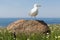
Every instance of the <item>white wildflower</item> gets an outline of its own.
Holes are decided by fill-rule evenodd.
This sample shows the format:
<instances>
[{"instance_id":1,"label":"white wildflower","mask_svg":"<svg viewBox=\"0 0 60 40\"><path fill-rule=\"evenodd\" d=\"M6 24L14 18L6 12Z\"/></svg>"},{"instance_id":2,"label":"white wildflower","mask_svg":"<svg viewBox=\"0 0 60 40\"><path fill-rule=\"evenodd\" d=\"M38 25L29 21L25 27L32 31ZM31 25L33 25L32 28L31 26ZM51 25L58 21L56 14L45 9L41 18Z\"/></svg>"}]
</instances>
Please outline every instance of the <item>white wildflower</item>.
<instances>
[{"instance_id":1,"label":"white wildflower","mask_svg":"<svg viewBox=\"0 0 60 40\"><path fill-rule=\"evenodd\" d=\"M49 34L48 32L47 35Z\"/></svg>"},{"instance_id":2,"label":"white wildflower","mask_svg":"<svg viewBox=\"0 0 60 40\"><path fill-rule=\"evenodd\" d=\"M49 23L48 26L50 26Z\"/></svg>"},{"instance_id":3,"label":"white wildflower","mask_svg":"<svg viewBox=\"0 0 60 40\"><path fill-rule=\"evenodd\" d=\"M60 36L55 36L55 38L60 38Z\"/></svg>"},{"instance_id":4,"label":"white wildflower","mask_svg":"<svg viewBox=\"0 0 60 40\"><path fill-rule=\"evenodd\" d=\"M28 37L27 40L30 40Z\"/></svg>"},{"instance_id":5,"label":"white wildflower","mask_svg":"<svg viewBox=\"0 0 60 40\"><path fill-rule=\"evenodd\" d=\"M58 38L56 35L55 38Z\"/></svg>"},{"instance_id":6,"label":"white wildflower","mask_svg":"<svg viewBox=\"0 0 60 40\"><path fill-rule=\"evenodd\" d=\"M57 37L60 38L60 36Z\"/></svg>"}]
</instances>

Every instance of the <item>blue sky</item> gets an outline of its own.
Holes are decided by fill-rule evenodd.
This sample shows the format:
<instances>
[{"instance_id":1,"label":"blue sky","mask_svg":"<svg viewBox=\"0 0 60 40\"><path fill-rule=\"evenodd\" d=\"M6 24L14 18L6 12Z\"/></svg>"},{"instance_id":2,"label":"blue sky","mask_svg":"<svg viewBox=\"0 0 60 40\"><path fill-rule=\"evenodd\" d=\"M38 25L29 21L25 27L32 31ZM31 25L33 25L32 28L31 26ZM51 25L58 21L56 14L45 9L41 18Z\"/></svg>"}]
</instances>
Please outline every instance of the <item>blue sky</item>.
<instances>
[{"instance_id":1,"label":"blue sky","mask_svg":"<svg viewBox=\"0 0 60 40\"><path fill-rule=\"evenodd\" d=\"M41 6L39 10L39 15L37 15L37 18L60 18L60 0L0 0L0 18L14 18L21 17L19 18L23 17L21 18L31 17L29 16L28 15L29 11L34 7L32 6L36 3L39 3Z\"/></svg>"}]
</instances>

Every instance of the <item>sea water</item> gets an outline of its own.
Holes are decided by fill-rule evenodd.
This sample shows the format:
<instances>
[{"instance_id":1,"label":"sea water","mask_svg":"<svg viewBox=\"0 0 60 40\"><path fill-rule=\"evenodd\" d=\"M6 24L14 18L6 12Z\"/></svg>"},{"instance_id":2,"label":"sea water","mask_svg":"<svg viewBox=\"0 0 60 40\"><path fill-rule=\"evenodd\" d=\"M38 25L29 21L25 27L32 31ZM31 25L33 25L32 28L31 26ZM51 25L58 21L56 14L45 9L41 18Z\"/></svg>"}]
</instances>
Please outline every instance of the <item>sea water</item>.
<instances>
[{"instance_id":1,"label":"sea water","mask_svg":"<svg viewBox=\"0 0 60 40\"><path fill-rule=\"evenodd\" d=\"M42 20L46 22L48 24L60 24L60 18L0 18L0 26L3 26L1 27L6 26L13 22L17 20L23 19L28 20Z\"/></svg>"}]
</instances>

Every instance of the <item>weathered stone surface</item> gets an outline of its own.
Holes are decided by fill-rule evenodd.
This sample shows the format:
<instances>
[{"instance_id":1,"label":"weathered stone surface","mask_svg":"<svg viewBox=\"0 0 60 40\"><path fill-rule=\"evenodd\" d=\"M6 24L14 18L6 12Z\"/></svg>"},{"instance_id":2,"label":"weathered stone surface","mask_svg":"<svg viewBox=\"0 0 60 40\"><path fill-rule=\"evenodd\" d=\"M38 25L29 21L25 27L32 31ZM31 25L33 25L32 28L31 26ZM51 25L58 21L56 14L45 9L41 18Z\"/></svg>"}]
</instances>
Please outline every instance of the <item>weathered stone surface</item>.
<instances>
[{"instance_id":1,"label":"weathered stone surface","mask_svg":"<svg viewBox=\"0 0 60 40\"><path fill-rule=\"evenodd\" d=\"M12 31L10 32L22 33L49 33L50 31L49 27L48 26L44 21L38 20L18 20L14 22L9 25L8 24L7 30Z\"/></svg>"}]
</instances>

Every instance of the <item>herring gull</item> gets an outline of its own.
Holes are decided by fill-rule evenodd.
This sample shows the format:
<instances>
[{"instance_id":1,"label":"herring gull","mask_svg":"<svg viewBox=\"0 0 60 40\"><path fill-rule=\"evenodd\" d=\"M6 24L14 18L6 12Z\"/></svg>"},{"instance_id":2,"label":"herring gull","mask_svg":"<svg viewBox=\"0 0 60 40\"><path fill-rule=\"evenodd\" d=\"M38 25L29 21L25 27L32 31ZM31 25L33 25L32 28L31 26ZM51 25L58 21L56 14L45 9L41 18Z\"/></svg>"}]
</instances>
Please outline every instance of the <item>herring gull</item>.
<instances>
[{"instance_id":1,"label":"herring gull","mask_svg":"<svg viewBox=\"0 0 60 40\"><path fill-rule=\"evenodd\" d=\"M36 17L38 14L38 10L40 6L41 8L41 5L35 4L34 5L34 6L29 13L29 16L34 17Z\"/></svg>"}]
</instances>

